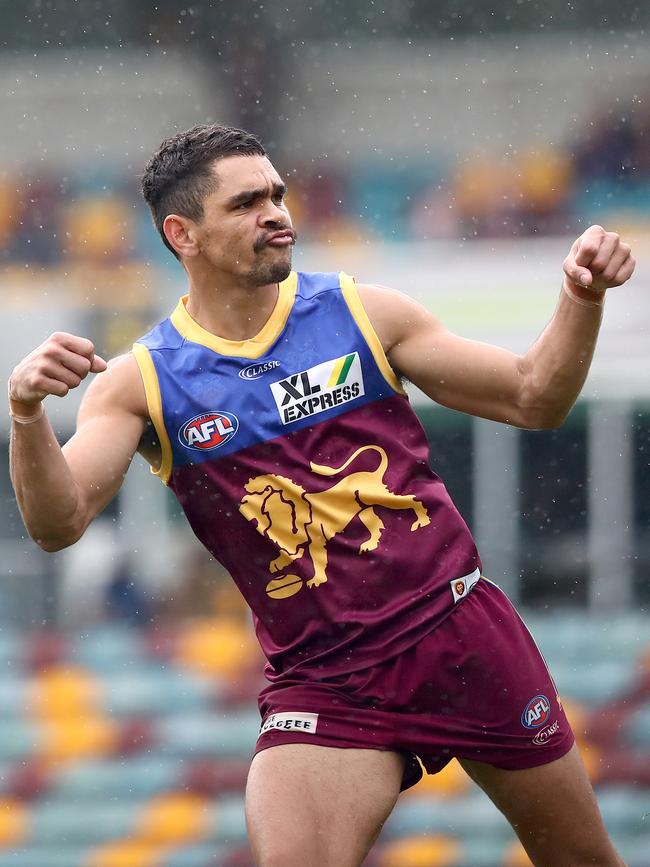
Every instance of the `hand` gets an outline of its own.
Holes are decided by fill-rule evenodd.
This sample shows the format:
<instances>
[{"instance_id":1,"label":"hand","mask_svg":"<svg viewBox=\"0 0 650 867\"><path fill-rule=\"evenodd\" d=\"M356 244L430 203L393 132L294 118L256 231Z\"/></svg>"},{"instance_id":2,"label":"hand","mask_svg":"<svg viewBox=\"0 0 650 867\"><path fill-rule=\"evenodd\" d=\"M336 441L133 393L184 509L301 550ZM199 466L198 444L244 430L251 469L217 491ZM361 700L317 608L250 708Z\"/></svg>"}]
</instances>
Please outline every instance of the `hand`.
<instances>
[{"instance_id":1,"label":"hand","mask_svg":"<svg viewBox=\"0 0 650 867\"><path fill-rule=\"evenodd\" d=\"M106 370L107 364L102 358L94 354L94 345L90 340L63 332L56 332L15 367L9 379L9 397L12 414L23 416L31 416L36 412L41 401L48 395L66 396L71 388L76 388L89 373L98 373Z\"/></svg>"},{"instance_id":2,"label":"hand","mask_svg":"<svg viewBox=\"0 0 650 867\"><path fill-rule=\"evenodd\" d=\"M601 226L595 225L587 229L574 243L563 264L565 276L569 289L582 297L601 297L608 288L621 285L629 279L634 270L636 262L631 253L631 246L621 241L618 233L606 232Z\"/></svg>"}]
</instances>

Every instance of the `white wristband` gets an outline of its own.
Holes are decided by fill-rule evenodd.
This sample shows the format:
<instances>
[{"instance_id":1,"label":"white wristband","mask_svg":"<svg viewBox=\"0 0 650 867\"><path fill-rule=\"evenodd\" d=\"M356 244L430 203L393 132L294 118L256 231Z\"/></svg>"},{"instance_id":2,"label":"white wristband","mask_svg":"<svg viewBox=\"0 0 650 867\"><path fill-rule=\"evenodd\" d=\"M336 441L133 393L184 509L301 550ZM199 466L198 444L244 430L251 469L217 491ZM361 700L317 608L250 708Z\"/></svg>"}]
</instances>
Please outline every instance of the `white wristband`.
<instances>
[{"instance_id":1,"label":"white wristband","mask_svg":"<svg viewBox=\"0 0 650 867\"><path fill-rule=\"evenodd\" d=\"M44 414L43 403L39 403L39 410L36 415L32 416L23 416L15 414L10 411L10 416L13 421L19 424L26 425L34 423L42 418Z\"/></svg>"},{"instance_id":2,"label":"white wristband","mask_svg":"<svg viewBox=\"0 0 650 867\"><path fill-rule=\"evenodd\" d=\"M604 305L605 293L603 293L599 301L596 300L586 299L579 296L569 289L565 281L563 281L563 289L564 291L572 301L582 306L589 307L603 307Z\"/></svg>"}]
</instances>

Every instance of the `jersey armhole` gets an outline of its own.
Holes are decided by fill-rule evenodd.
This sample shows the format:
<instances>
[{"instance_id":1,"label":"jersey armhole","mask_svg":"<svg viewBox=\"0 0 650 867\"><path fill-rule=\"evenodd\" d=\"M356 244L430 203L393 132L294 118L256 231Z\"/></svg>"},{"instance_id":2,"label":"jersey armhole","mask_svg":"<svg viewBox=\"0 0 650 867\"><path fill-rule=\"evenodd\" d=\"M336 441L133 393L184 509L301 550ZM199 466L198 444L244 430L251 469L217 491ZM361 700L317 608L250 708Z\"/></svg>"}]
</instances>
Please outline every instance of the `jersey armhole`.
<instances>
[{"instance_id":1,"label":"jersey armhole","mask_svg":"<svg viewBox=\"0 0 650 867\"><path fill-rule=\"evenodd\" d=\"M342 272L339 276L341 290L349 309L369 348L381 373L390 386L397 392L402 395L406 394L399 379L393 370L385 354L379 338L373 327L362 303L353 277Z\"/></svg>"},{"instance_id":2,"label":"jersey armhole","mask_svg":"<svg viewBox=\"0 0 650 867\"><path fill-rule=\"evenodd\" d=\"M162 409L162 403L158 378L153 361L147 347L139 343L133 343L132 352L138 365L144 386L148 410L161 446L161 466L157 469L151 468L152 473L160 478L163 483L167 485L171 474L172 464L172 450L170 441L165 427Z\"/></svg>"}]
</instances>

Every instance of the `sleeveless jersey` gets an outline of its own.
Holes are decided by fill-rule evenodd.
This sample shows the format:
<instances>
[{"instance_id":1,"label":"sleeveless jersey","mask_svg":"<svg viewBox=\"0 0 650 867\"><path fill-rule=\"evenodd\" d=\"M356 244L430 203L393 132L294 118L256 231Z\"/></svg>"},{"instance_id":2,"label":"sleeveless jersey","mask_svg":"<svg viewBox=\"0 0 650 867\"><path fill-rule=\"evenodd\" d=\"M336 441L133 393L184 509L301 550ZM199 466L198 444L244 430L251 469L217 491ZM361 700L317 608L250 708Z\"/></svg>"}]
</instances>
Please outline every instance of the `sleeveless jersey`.
<instances>
[{"instance_id":1,"label":"sleeveless jersey","mask_svg":"<svg viewBox=\"0 0 650 867\"><path fill-rule=\"evenodd\" d=\"M280 286L275 309L258 336L241 342L222 339L203 329L187 314L183 297L172 315L139 340L133 348L144 381L149 412L161 444L162 462L157 474L174 491L197 537L231 574L253 612L258 639L269 662L267 678L294 672L310 678L341 674L374 665L410 647L446 617L478 579L480 565L472 537L439 478L430 469L426 436L361 304L353 279L344 274L292 273Z\"/></svg>"}]
</instances>

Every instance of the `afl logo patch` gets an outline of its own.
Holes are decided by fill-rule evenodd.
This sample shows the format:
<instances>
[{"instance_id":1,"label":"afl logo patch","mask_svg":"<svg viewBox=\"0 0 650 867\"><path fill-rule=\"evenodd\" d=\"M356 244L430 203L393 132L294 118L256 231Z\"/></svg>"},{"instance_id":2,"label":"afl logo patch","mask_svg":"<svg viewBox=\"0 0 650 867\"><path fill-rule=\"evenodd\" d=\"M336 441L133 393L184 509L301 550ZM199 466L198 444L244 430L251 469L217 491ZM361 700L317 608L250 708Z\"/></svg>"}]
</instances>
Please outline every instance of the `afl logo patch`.
<instances>
[{"instance_id":1,"label":"afl logo patch","mask_svg":"<svg viewBox=\"0 0 650 867\"><path fill-rule=\"evenodd\" d=\"M239 425L238 419L234 414L222 411L209 411L191 419L185 423L179 431L179 440L184 447L201 450L208 450L220 447L233 438L237 432Z\"/></svg>"},{"instance_id":2,"label":"afl logo patch","mask_svg":"<svg viewBox=\"0 0 650 867\"><path fill-rule=\"evenodd\" d=\"M522 725L528 729L537 729L547 724L549 720L551 712L551 708L550 703L546 696L540 694L531 699L526 706L522 714L521 721Z\"/></svg>"},{"instance_id":3,"label":"afl logo patch","mask_svg":"<svg viewBox=\"0 0 650 867\"><path fill-rule=\"evenodd\" d=\"M263 363L251 364L237 372L239 377L245 380L256 380L262 377L266 373L280 366L280 362L272 359Z\"/></svg>"}]
</instances>

